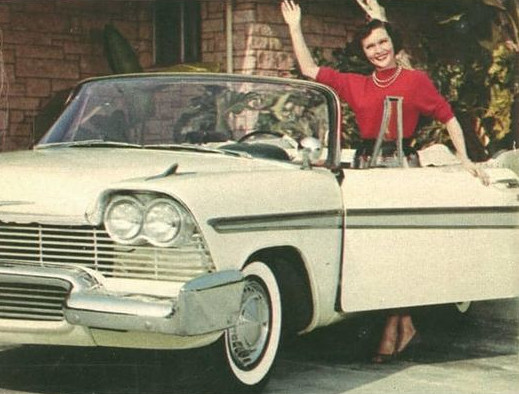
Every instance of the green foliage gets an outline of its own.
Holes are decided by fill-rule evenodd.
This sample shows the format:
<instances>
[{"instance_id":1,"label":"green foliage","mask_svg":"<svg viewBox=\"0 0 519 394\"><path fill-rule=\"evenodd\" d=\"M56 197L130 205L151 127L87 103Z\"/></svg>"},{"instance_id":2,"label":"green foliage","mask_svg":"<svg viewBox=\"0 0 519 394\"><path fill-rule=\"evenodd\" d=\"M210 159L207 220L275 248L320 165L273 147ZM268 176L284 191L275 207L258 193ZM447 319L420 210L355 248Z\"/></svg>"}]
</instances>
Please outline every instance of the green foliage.
<instances>
[{"instance_id":1,"label":"green foliage","mask_svg":"<svg viewBox=\"0 0 519 394\"><path fill-rule=\"evenodd\" d=\"M492 60L490 52L480 49L476 56L471 55L451 62L439 58L429 47L426 39L422 38L421 48L426 55L423 62L414 66L426 71L433 81L440 92L452 106L454 112L464 127L466 134L477 133L474 127L480 123L475 120L482 120L488 108L490 93L486 84L487 72ZM444 125L429 119L421 122L420 127L416 135L416 144L418 148L435 143L443 143L449 145L450 141Z\"/></svg>"},{"instance_id":2,"label":"green foliage","mask_svg":"<svg viewBox=\"0 0 519 394\"><path fill-rule=\"evenodd\" d=\"M204 93L192 98L190 105L182 114L174 126L174 132L179 135L183 129L188 129L195 132L201 132L206 134L215 133L231 138L231 129L228 123L228 118L230 114L239 114L250 106L256 96L255 92L243 93L231 91L222 86L208 86L205 86ZM204 137L201 141L204 142Z\"/></svg>"},{"instance_id":3,"label":"green foliage","mask_svg":"<svg viewBox=\"0 0 519 394\"><path fill-rule=\"evenodd\" d=\"M297 94L287 93L281 95L277 94L270 95L270 99L264 100L266 102L261 111L257 122L255 126L257 130L266 130L280 133L299 140L307 136L314 136L314 132L318 130L322 131L326 129L327 119L327 109L321 96L309 90L306 95L298 90ZM322 132L320 137L323 141L326 136Z\"/></svg>"},{"instance_id":4,"label":"green foliage","mask_svg":"<svg viewBox=\"0 0 519 394\"><path fill-rule=\"evenodd\" d=\"M493 52L493 61L491 66L488 71L488 76L486 81L486 85L490 91L490 98L488 108L484 116L488 119L492 120L491 127L492 135L493 139L502 140L511 128L511 111L513 100L514 74L519 70L515 70L516 63L512 52L507 50L504 44L500 44Z\"/></svg>"},{"instance_id":5,"label":"green foliage","mask_svg":"<svg viewBox=\"0 0 519 394\"><path fill-rule=\"evenodd\" d=\"M511 130L511 112L513 100L513 86L516 70L513 52L507 50L503 44L499 44L491 51L487 51L484 47L480 47L477 56L472 56L464 61L452 63L430 59L421 66L428 72L441 93L451 104L455 113L464 126L466 135L472 133L476 135L482 145L491 154L505 146L503 141ZM418 135L419 145L431 142L448 142L448 138L442 126L433 122L422 129Z\"/></svg>"},{"instance_id":6,"label":"green foliage","mask_svg":"<svg viewBox=\"0 0 519 394\"><path fill-rule=\"evenodd\" d=\"M285 91L275 89L269 90L259 90L259 84L246 93L228 89L228 86L210 85L205 85L200 93L190 100L189 106L185 108L174 126L173 131L181 143L183 136L189 134L199 134L196 141L201 143L208 142L217 135L222 141L239 138L241 133L256 131L276 132L298 140L306 136L314 136L319 132L319 136L324 140L328 122L326 105L322 96L311 90L304 90ZM230 123L234 115L239 115L246 111L250 111L250 117L255 120L250 124L248 129L234 129Z\"/></svg>"}]
</instances>

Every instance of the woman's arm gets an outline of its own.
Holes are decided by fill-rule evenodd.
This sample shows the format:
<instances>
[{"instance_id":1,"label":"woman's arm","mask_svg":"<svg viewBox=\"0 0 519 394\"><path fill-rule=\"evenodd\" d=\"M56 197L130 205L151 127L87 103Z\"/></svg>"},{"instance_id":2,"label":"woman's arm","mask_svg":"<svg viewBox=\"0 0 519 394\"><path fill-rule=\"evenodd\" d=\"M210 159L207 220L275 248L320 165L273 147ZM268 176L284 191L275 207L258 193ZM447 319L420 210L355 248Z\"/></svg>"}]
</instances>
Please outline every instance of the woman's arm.
<instances>
[{"instance_id":1,"label":"woman's arm","mask_svg":"<svg viewBox=\"0 0 519 394\"><path fill-rule=\"evenodd\" d=\"M456 150L457 157L458 157L465 169L475 176L481 179L484 185L489 185L489 178L485 171L475 165L468 157L466 151L466 147L462 129L456 117L452 117L445 125Z\"/></svg>"},{"instance_id":2,"label":"woman's arm","mask_svg":"<svg viewBox=\"0 0 519 394\"><path fill-rule=\"evenodd\" d=\"M283 0L281 4L281 10L285 21L288 25L294 50L295 55L300 67L302 74L315 80L319 69L312 56L305 41L302 31L301 24L301 13L300 6L292 0Z\"/></svg>"}]
</instances>

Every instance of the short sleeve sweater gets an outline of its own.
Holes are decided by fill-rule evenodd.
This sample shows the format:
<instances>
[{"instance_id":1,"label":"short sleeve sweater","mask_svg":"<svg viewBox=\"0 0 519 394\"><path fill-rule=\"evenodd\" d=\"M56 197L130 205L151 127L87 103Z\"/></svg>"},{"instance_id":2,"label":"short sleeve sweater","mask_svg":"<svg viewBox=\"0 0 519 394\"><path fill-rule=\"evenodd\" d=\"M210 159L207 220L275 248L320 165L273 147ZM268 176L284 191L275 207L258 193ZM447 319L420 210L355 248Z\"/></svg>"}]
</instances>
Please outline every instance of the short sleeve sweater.
<instances>
[{"instance_id":1,"label":"short sleeve sweater","mask_svg":"<svg viewBox=\"0 0 519 394\"><path fill-rule=\"evenodd\" d=\"M385 96L398 96L403 97L403 130L404 138L408 138L413 135L421 115L433 118L443 123L449 121L454 115L450 105L437 90L425 72L417 70L404 69L394 83L385 88L378 87L373 82L372 77L354 73L342 73L328 67L321 67L316 78L317 81L329 86L335 90L341 99L348 103L355 114L362 139L376 139L379 133L383 115ZM382 79L387 79L394 73L395 69L378 72L377 76ZM389 139L396 139L396 123L392 121L389 128Z\"/></svg>"}]
</instances>

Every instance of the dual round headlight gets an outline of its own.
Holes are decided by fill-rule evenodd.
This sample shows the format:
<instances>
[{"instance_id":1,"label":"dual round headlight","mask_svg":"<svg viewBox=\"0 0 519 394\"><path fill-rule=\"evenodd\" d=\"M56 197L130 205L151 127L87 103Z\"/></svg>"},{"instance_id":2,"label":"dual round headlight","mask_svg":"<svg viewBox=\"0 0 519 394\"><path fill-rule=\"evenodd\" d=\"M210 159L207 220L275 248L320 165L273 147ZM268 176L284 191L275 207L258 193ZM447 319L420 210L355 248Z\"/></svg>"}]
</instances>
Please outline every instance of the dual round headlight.
<instances>
[{"instance_id":1,"label":"dual round headlight","mask_svg":"<svg viewBox=\"0 0 519 394\"><path fill-rule=\"evenodd\" d=\"M118 196L111 200L105 212L105 227L111 237L117 242L125 244L135 244L149 242L157 246L170 246L174 244L179 237L183 229L187 224L187 218L180 206L172 200L164 198L156 198L143 202L132 196Z\"/></svg>"}]
</instances>

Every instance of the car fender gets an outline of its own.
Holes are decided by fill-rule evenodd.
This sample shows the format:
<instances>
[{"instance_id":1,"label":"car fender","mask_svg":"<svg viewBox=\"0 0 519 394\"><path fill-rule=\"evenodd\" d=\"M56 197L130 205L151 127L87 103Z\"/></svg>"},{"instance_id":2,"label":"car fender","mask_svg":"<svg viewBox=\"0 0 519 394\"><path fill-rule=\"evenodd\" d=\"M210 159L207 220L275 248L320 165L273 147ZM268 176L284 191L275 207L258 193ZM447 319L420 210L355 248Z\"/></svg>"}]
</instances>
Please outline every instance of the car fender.
<instances>
[{"instance_id":1,"label":"car fender","mask_svg":"<svg viewBox=\"0 0 519 394\"><path fill-rule=\"evenodd\" d=\"M94 204L95 208L89 214L93 221L101 220L101 213L109 195L124 191L144 191L168 195L182 203L193 215L207 243L213 260L218 270L242 268L252 254L258 251L283 246L291 247L300 253L309 277L315 312L313 327L334 318L342 249L343 207L339 185L334 174L326 168L315 168L311 170L300 170L292 165L290 170L284 168L249 172L188 174L184 175L120 183L104 191Z\"/></svg>"}]
</instances>

